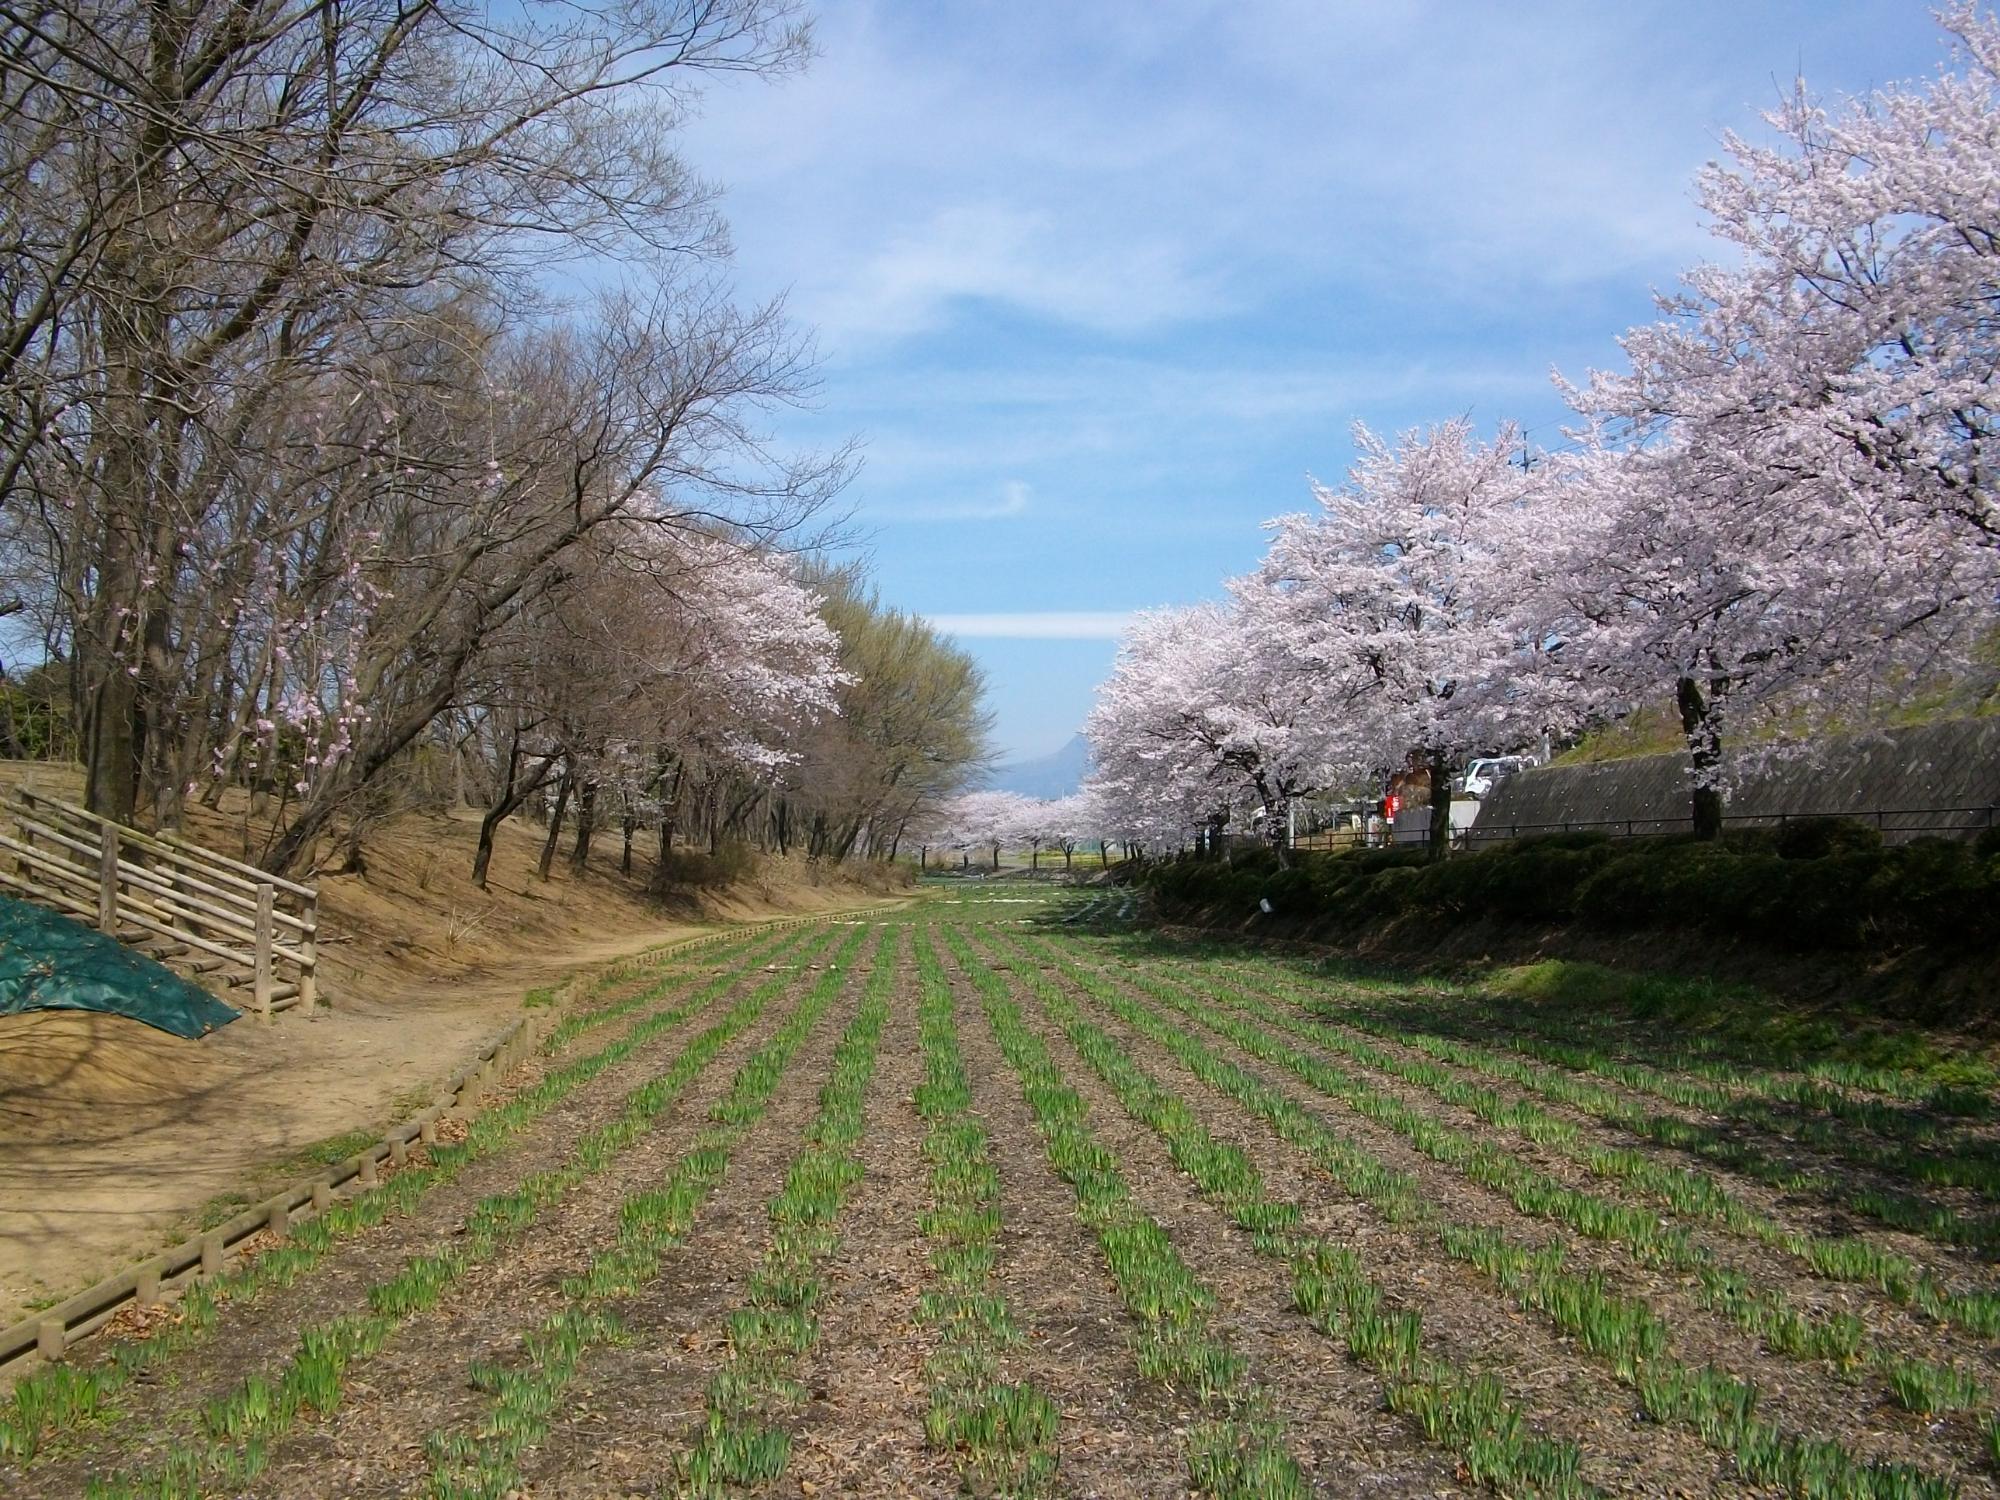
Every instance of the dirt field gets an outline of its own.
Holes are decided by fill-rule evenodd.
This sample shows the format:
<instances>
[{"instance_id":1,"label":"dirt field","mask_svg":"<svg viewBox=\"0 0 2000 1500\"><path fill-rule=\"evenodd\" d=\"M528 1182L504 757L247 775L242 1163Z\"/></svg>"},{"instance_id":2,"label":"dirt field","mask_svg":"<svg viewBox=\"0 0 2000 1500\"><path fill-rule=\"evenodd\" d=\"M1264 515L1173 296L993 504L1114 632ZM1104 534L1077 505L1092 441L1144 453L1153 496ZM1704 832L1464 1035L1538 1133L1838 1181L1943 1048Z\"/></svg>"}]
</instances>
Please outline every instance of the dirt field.
<instances>
[{"instance_id":1,"label":"dirt field","mask_svg":"<svg viewBox=\"0 0 2000 1500\"><path fill-rule=\"evenodd\" d=\"M1000 884L942 895L902 915L745 938L599 989L469 1133L276 1246L153 1330L21 1383L0 1432L0 1484L10 1494L530 1497L746 1493L838 1495L1996 1495L2000 1105L1970 1058L1873 1068L1460 993L1330 973L1305 961L1128 929L1115 896L1055 896Z\"/></svg>"},{"instance_id":2,"label":"dirt field","mask_svg":"<svg viewBox=\"0 0 2000 1500\"><path fill-rule=\"evenodd\" d=\"M501 826L488 890L469 881L477 816L405 816L372 828L364 842L365 874L320 873L324 1010L285 1013L267 1028L246 1017L195 1043L120 1018L58 1011L0 1018L0 1325L92 1282L192 1231L204 1215L249 1202L302 1172L316 1147L336 1152L355 1132L376 1133L418 1108L521 1011L528 990L556 985L581 968L731 923L786 913L849 909L884 899L848 884L814 884L801 872L770 864L755 881L665 908L645 896L637 880L619 877L615 836L579 879L559 857L546 884L534 876L540 830L514 820ZM221 814L196 811L188 835L232 855L247 852L248 823L232 800ZM0 770L58 796L75 795L74 774L12 763Z\"/></svg>"}]
</instances>

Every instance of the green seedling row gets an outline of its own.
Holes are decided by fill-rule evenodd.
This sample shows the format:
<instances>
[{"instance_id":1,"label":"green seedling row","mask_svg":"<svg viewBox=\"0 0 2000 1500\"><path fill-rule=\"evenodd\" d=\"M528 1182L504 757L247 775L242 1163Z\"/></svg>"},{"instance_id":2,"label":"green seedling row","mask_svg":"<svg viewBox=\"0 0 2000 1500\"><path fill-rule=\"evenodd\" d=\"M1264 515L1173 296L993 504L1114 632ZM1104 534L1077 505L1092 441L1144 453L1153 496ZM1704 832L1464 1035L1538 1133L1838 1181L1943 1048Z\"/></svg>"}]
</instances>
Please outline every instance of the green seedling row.
<instances>
[{"instance_id":1,"label":"green seedling row","mask_svg":"<svg viewBox=\"0 0 2000 1500\"><path fill-rule=\"evenodd\" d=\"M1697 1300L1732 1321L1781 1358L1829 1361L1843 1370L1870 1362L1865 1326L1849 1314L1818 1315L1800 1310L1779 1290L1753 1288L1742 1275L1716 1263L1712 1254L1650 1211L1569 1187L1479 1137L1455 1129L1318 1057L1288 1046L1267 1031L1220 1009L1211 997L1198 999L1180 985L1135 973L1126 981L1153 999L1185 1015L1265 1061L1277 1063L1320 1092L1397 1133L1430 1158L1474 1182L1505 1195L1522 1212L1563 1224L1588 1238L1624 1246L1642 1266L1691 1276ZM1969 1376L1948 1366L1932 1366L1939 1381L1961 1388ZM1877 1358L1884 1372L1906 1372L1915 1362L1884 1353ZM1064 965L1078 982L1097 984L1103 975ZM1889 1380L1889 1391L1900 1399L1908 1381Z\"/></svg>"},{"instance_id":2,"label":"green seedling row","mask_svg":"<svg viewBox=\"0 0 2000 1500\"><path fill-rule=\"evenodd\" d=\"M1963 1216L1910 1194L1884 1191L1848 1182L1833 1173L1800 1168L1749 1143L1724 1128L1656 1113L1582 1077L1446 1034L1461 1029L1444 1022L1437 1031L1406 1030L1286 984L1245 975L1249 985L1300 1006L1310 1017L1415 1048L1431 1057L1500 1080L1661 1145L1693 1155L1786 1192L1809 1192L1891 1227L1947 1244L1991 1251L2000 1246L1990 1217ZM1954 1292L1907 1259L1850 1237L1807 1237L1792 1235L1772 1241L1805 1256L1822 1275L1874 1284L1895 1300L1984 1337L2000 1336L2000 1295L1981 1291ZM1606 1152L1601 1160L1614 1171L1624 1157Z\"/></svg>"},{"instance_id":3,"label":"green seedling row","mask_svg":"<svg viewBox=\"0 0 2000 1500\"><path fill-rule=\"evenodd\" d=\"M855 1150L864 1130L866 1093L874 1075L881 1032L888 1015L902 933L892 927L879 945L860 1007L836 1048L830 1077L819 1095L820 1110L771 1207L772 1241L751 1280L746 1301L728 1320L728 1360L709 1384L704 1424L675 1469L675 1494L705 1500L781 1477L790 1457L790 1433L784 1422L803 1394L793 1371L818 1338L817 1310L828 1291L821 1268L838 1247L838 1216L864 1171Z\"/></svg>"},{"instance_id":4,"label":"green seedling row","mask_svg":"<svg viewBox=\"0 0 2000 1500\"><path fill-rule=\"evenodd\" d=\"M1228 1500L1291 1500L1306 1493L1305 1482L1270 1411L1269 1398L1249 1376L1244 1362L1210 1327L1214 1298L1177 1253L1165 1231L1134 1202L1114 1155L1095 1139L1086 1125L1087 1105L1067 1084L1044 1044L1026 1025L1004 982L985 968L959 933L948 928L942 934L976 988L1004 1058L1017 1076L1053 1169L1074 1191L1080 1218L1095 1233L1125 1306L1139 1324L1134 1350L1140 1373L1192 1395L1212 1415L1184 1439L1184 1453L1195 1488Z\"/></svg>"},{"instance_id":5,"label":"green seedling row","mask_svg":"<svg viewBox=\"0 0 2000 1500\"><path fill-rule=\"evenodd\" d=\"M1286 1264L1291 1274L1295 1306L1324 1332L1344 1340L1353 1357L1381 1377L1388 1406L1409 1416L1427 1437L1455 1452L1473 1479L1507 1494L1580 1497L1599 1493L1578 1473L1579 1453L1574 1444L1536 1435L1495 1378L1475 1376L1423 1351L1421 1312L1389 1309L1382 1287L1369 1278L1352 1250L1303 1230L1300 1205L1267 1196L1261 1175L1240 1148L1216 1140L1176 1094L1136 1064L1107 1032L1087 1021L1067 997L1016 951L1000 953L1000 963L1036 995L1044 1010L1131 1116L1163 1138L1177 1166L1248 1235L1258 1253Z\"/></svg>"},{"instance_id":6,"label":"green seedling row","mask_svg":"<svg viewBox=\"0 0 2000 1500\"><path fill-rule=\"evenodd\" d=\"M1756 1126L1779 1137L1795 1140L1853 1165L1931 1186L1963 1188L1986 1198L2000 1198L2000 1147L1989 1141L1956 1139L1934 1114L1873 1103L1862 1104L1816 1085L1772 1083L1763 1093L1744 1096L1711 1083L1615 1057L1539 1020L1516 1021L1509 1049L1573 1072L1607 1079L1635 1092L1684 1108ZM1773 1097L1805 1110L1821 1110L1833 1118L1817 1118L1774 1108ZM1894 1138L1886 1144L1855 1131L1856 1125ZM2000 1233L1990 1220L1981 1220L1989 1236ZM1431 1017L1450 1026L1448 1016Z\"/></svg>"},{"instance_id":7,"label":"green seedling row","mask_svg":"<svg viewBox=\"0 0 2000 1500\"><path fill-rule=\"evenodd\" d=\"M1553 1091L1536 1088L1555 1099L1573 1087L1604 1104L1602 1117L1653 1140L1699 1156L1785 1191L1809 1191L1898 1230L1990 1255L2000 1252L2000 1214L1961 1214L1917 1195L1848 1182L1834 1172L1804 1168L1746 1141L1728 1128L1655 1113L1605 1089L1594 1089L1572 1076L1598 1077L1687 1108L1744 1118L1733 1096L1584 1047L1519 1034L1532 1023L1510 1015L1508 1050L1570 1072L1549 1075ZM1898 1178L1983 1191L1982 1182L2000 1194L2000 1161L1984 1143L1955 1151L1920 1145L1886 1148L1866 1142L1853 1132L1825 1123L1810 1132L1812 1143L1848 1161ZM1379 1016L1366 1002L1307 994L1302 1001L1307 1011L1394 1040L1467 1042L1485 1052L1480 1031L1463 1020L1431 1007L1398 1004L1392 1017ZM1232 965L1225 970L1268 992L1297 995L1296 987L1247 967Z\"/></svg>"},{"instance_id":8,"label":"green seedling row","mask_svg":"<svg viewBox=\"0 0 2000 1500\"><path fill-rule=\"evenodd\" d=\"M472 1266L488 1262L589 1177L602 1172L635 1143L732 1038L751 1025L827 939L801 950L783 970L750 991L722 1018L686 1043L665 1071L630 1093L618 1118L579 1141L561 1166L530 1175L516 1189L480 1200L446 1248L410 1257L394 1275L367 1288L368 1313L345 1316L304 1331L293 1355L273 1374L253 1376L203 1408L199 1435L176 1445L156 1471L92 1480L91 1500L196 1499L220 1476L257 1469L266 1446L308 1413L323 1417L336 1409L349 1367L378 1352L404 1321L435 1306ZM714 996L688 1002L696 1010L711 1004Z\"/></svg>"},{"instance_id":9,"label":"green seedling row","mask_svg":"<svg viewBox=\"0 0 2000 1500\"><path fill-rule=\"evenodd\" d=\"M968 1492L1004 1496L1040 1496L1052 1488L1058 1464L1059 1412L1054 1400L1031 1384L1004 1380L1000 1356L1022 1342L1021 1330L992 1283L995 1255L1001 1228L1000 1186L985 1125L970 1112L972 1092L958 1043L951 986L928 933L919 928L913 948L920 988L919 1023L926 1077L915 1098L928 1127L923 1149L931 1172L931 1205L920 1225L931 1245L932 1283L919 1302L919 1319L933 1328L938 1342L926 1364L931 1397L924 1427L929 1444L951 1455Z\"/></svg>"},{"instance_id":10,"label":"green seedling row","mask_svg":"<svg viewBox=\"0 0 2000 1500\"><path fill-rule=\"evenodd\" d=\"M1554 1037L1590 1037L1661 1069L1690 1074L1783 1101L1851 1112L1862 1123L1879 1101L1842 1095L1842 1103L1821 1104L1814 1087L1877 1094L1913 1105L1924 1114L1988 1119L1996 1113L1994 1067L1966 1053L1939 1054L1933 1045L1911 1038L1877 1040L1909 1057L1901 1066L1828 1058L1825 1051L1845 1045L1851 1036L1839 1022L1808 1021L1802 1029L1792 1020L1766 1017L1747 1005L1719 1032L1668 1020L1639 1021L1617 1008L1603 1013L1571 1005L1524 1014L1518 1004L1478 986L1425 981L1425 993L1447 997L1452 1010L1505 1030L1527 1030ZM1326 981L1359 998L1387 990L1399 1007L1412 997L1408 979L1387 980L1356 971L1338 960L1320 958L1312 966ZM1211 944L1199 944L1205 953L1220 954Z\"/></svg>"},{"instance_id":11,"label":"green seedling row","mask_svg":"<svg viewBox=\"0 0 2000 1500\"><path fill-rule=\"evenodd\" d=\"M801 935L795 932L788 935L762 933L705 948L693 961L661 967L644 975L645 982L637 992L598 1006L573 1010L552 1028L540 1049L548 1055L563 1051L583 1034L648 1006L668 990L679 988L696 975L738 971L751 962L795 946ZM592 992L600 994L632 979L633 974L616 972L600 979Z\"/></svg>"},{"instance_id":12,"label":"green seedling row","mask_svg":"<svg viewBox=\"0 0 2000 1500\"><path fill-rule=\"evenodd\" d=\"M183 1296L179 1320L146 1337L113 1346L105 1363L82 1369L61 1363L19 1379L0 1413L0 1455L31 1461L49 1436L111 1414L116 1393L142 1371L150 1370L205 1341L217 1328L221 1304L245 1305L267 1291L296 1284L353 1235L414 1210L424 1196L456 1179L471 1164L494 1153L538 1118L654 1037L696 1016L742 978L743 968L758 959L776 959L797 948L803 934L774 943L761 939L731 946L739 966L673 1004L639 1020L613 1043L560 1067L472 1121L462 1142L429 1146L425 1159L348 1195L311 1220L293 1227L285 1242L211 1280L190 1286ZM561 1026L542 1045L548 1055L568 1045L583 1030L658 1003L672 981L669 977L615 1008L593 1013L586 1026L563 1036Z\"/></svg>"},{"instance_id":13,"label":"green seedling row","mask_svg":"<svg viewBox=\"0 0 2000 1500\"><path fill-rule=\"evenodd\" d=\"M1733 1454L1740 1470L1753 1482L1778 1485L1807 1500L1933 1500L1957 1492L1951 1480L1907 1465L1864 1461L1835 1441L1791 1435L1755 1417L1755 1389L1711 1368L1696 1370L1670 1358L1667 1326L1641 1302L1612 1293L1600 1277L1567 1269L1559 1245L1532 1250L1510 1245L1495 1231L1454 1226L1424 1197L1416 1179L1388 1168L1332 1130L1288 1095L1227 1060L1153 1011L1122 996L1100 977L1071 972L1090 999L1165 1047L1207 1085L1245 1105L1389 1221L1430 1233L1447 1254L1479 1270L1526 1309L1536 1311L1608 1364L1616 1379L1635 1388L1652 1416L1691 1427L1707 1444ZM1266 1037L1257 1044L1271 1061L1313 1072L1326 1065Z\"/></svg>"},{"instance_id":14,"label":"green seedling row","mask_svg":"<svg viewBox=\"0 0 2000 1500\"><path fill-rule=\"evenodd\" d=\"M546 1436L564 1390L573 1381L587 1352L625 1337L610 1303L635 1294L657 1275L666 1252L683 1240L699 1211L719 1185L737 1143L765 1111L791 1059L844 987L849 966L868 935L868 928L856 927L837 947L829 964L779 1030L738 1069L728 1094L709 1110L708 1123L660 1187L638 1190L621 1203L617 1240L561 1285L567 1305L523 1340L523 1360L512 1365L480 1363L471 1370L472 1383L491 1398L485 1414L472 1432L435 1431L425 1441L430 1464L426 1493L438 1500L497 1500L520 1486L519 1460ZM759 989L758 994L775 993L794 977L787 972Z\"/></svg>"},{"instance_id":15,"label":"green seedling row","mask_svg":"<svg viewBox=\"0 0 2000 1500\"><path fill-rule=\"evenodd\" d=\"M1393 1038L1437 1061L1410 1059L1366 1040L1371 1033L1337 1025L1324 1015L1311 1020L1232 985L1211 985L1203 991L1208 997L1298 1039L1336 1051L1362 1065L1413 1084L1503 1130L1511 1131L1575 1162L1597 1176L1645 1194L1682 1216L1710 1223L1803 1260L1820 1276L1873 1287L1901 1305L1985 1338L2000 1333L2000 1297L1982 1293L1955 1293L1910 1261L1857 1238L1801 1232L1744 1204L1711 1174L1658 1161L1642 1151L1604 1146L1589 1140L1578 1125L1524 1100L1510 1099L1443 1066L1440 1061L1518 1082L1537 1071L1530 1064L1512 1067L1475 1049L1439 1038L1400 1036ZM1570 1080L1565 1102L1608 1093Z\"/></svg>"}]
</instances>

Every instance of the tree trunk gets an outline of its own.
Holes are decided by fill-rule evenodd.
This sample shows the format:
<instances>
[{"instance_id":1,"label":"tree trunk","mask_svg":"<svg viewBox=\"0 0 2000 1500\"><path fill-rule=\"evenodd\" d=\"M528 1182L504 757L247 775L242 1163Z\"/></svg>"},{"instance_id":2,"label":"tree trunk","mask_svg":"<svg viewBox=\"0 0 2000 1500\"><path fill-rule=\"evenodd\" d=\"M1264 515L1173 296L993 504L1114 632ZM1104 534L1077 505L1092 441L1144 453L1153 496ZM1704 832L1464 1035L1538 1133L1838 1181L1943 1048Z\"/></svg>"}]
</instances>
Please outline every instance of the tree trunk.
<instances>
[{"instance_id":1,"label":"tree trunk","mask_svg":"<svg viewBox=\"0 0 2000 1500\"><path fill-rule=\"evenodd\" d=\"M1722 756L1712 702L1704 695L1700 683L1693 676L1682 676L1677 685L1677 704L1690 760L1693 787L1691 812L1694 833L1698 839L1709 840L1719 837L1722 830L1723 799L1715 780Z\"/></svg>"},{"instance_id":2,"label":"tree trunk","mask_svg":"<svg viewBox=\"0 0 2000 1500\"><path fill-rule=\"evenodd\" d=\"M585 871L594 832L598 783L593 779L585 780L579 790L575 840L569 862L573 871L580 875Z\"/></svg>"},{"instance_id":3,"label":"tree trunk","mask_svg":"<svg viewBox=\"0 0 2000 1500\"><path fill-rule=\"evenodd\" d=\"M1452 767L1450 759L1443 749L1433 749L1429 754L1430 812L1428 839L1428 858L1445 859L1451 853L1451 839Z\"/></svg>"},{"instance_id":4,"label":"tree trunk","mask_svg":"<svg viewBox=\"0 0 2000 1500\"><path fill-rule=\"evenodd\" d=\"M637 817L628 813L622 820L622 847L620 867L620 875L629 877L632 872L632 855L633 843L638 821Z\"/></svg>"},{"instance_id":5,"label":"tree trunk","mask_svg":"<svg viewBox=\"0 0 2000 1500\"><path fill-rule=\"evenodd\" d=\"M673 782L663 800L658 841L658 856L649 885L654 894L663 894L667 888L668 862L672 852L672 844L678 813L679 797L685 774L685 762L676 765Z\"/></svg>"},{"instance_id":6,"label":"tree trunk","mask_svg":"<svg viewBox=\"0 0 2000 1500\"><path fill-rule=\"evenodd\" d=\"M498 825L514 812L524 800L544 784L557 759L554 755L545 757L525 782L517 782L519 751L517 734L516 742L510 749L504 783L492 806L483 814L472 869L472 877L476 886L485 890Z\"/></svg>"},{"instance_id":7,"label":"tree trunk","mask_svg":"<svg viewBox=\"0 0 2000 1500\"><path fill-rule=\"evenodd\" d=\"M554 856L574 782L573 772L566 767L558 786L557 797L550 819L547 833L538 863L537 872L538 878L545 883L549 880Z\"/></svg>"}]
</instances>

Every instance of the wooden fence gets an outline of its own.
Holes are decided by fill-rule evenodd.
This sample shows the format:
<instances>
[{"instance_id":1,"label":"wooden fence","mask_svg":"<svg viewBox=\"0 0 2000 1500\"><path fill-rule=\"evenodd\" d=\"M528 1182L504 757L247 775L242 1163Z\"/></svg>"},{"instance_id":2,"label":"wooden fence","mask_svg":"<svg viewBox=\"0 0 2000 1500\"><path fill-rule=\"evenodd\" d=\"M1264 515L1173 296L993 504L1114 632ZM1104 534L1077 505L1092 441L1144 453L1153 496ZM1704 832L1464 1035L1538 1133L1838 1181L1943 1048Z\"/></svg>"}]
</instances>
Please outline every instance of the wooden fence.
<instances>
[{"instance_id":1,"label":"wooden fence","mask_svg":"<svg viewBox=\"0 0 2000 1500\"><path fill-rule=\"evenodd\" d=\"M27 789L16 789L9 807L15 831L0 838L0 887L92 923L101 931L197 977L251 988L251 1008L262 1018L294 1005L312 1006L316 999L317 895L315 888L284 880L170 835L144 833Z\"/></svg>"}]
</instances>

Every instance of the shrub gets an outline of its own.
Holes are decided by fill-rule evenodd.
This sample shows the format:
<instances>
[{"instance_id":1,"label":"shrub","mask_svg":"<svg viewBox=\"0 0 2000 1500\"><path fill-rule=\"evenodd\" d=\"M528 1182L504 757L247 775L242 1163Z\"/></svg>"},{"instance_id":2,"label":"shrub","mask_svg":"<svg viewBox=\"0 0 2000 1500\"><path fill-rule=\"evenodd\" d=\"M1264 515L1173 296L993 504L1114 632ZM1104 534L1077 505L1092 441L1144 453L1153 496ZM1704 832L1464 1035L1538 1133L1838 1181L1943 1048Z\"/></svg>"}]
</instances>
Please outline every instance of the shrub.
<instances>
[{"instance_id":1,"label":"shrub","mask_svg":"<svg viewBox=\"0 0 2000 1500\"><path fill-rule=\"evenodd\" d=\"M1836 855L1876 852L1884 846L1880 829L1851 819L1820 817L1794 820L1780 824L1772 835L1772 848L1783 858L1795 860L1821 859Z\"/></svg>"},{"instance_id":2,"label":"shrub","mask_svg":"<svg viewBox=\"0 0 2000 1500\"><path fill-rule=\"evenodd\" d=\"M660 879L663 885L682 887L722 886L747 878L755 868L757 858L748 845L735 841L726 841L713 854L684 850L667 853Z\"/></svg>"},{"instance_id":3,"label":"shrub","mask_svg":"<svg viewBox=\"0 0 2000 1500\"><path fill-rule=\"evenodd\" d=\"M1613 842L1611 834L1600 830L1572 830L1547 834L1530 836L1510 841L1499 842L1489 846L1493 853L1518 857L1535 854L1544 851L1576 851L1609 849Z\"/></svg>"},{"instance_id":4,"label":"shrub","mask_svg":"<svg viewBox=\"0 0 2000 1500\"><path fill-rule=\"evenodd\" d=\"M1508 919L1553 921L1575 916L1579 894L1585 882L1618 852L1605 836L1558 835L1548 840L1536 840L1493 865L1494 876L1482 894L1487 913Z\"/></svg>"},{"instance_id":5,"label":"shrub","mask_svg":"<svg viewBox=\"0 0 2000 1500\"><path fill-rule=\"evenodd\" d=\"M1307 858L1291 871L1189 863L1159 867L1148 877L1163 906L1247 913L1263 898L1286 920L1317 920L1342 931L1381 926L1414 913L1541 923L1575 920L1610 931L1668 927L1808 951L1933 943L1961 947L2000 941L2000 859L1958 840L1932 839L1887 847L1873 828L1840 820L1812 820L1709 842L1678 836L1614 842L1597 833L1565 834L1490 847L1442 862L1427 862L1421 848L1359 850Z\"/></svg>"},{"instance_id":6,"label":"shrub","mask_svg":"<svg viewBox=\"0 0 2000 1500\"><path fill-rule=\"evenodd\" d=\"M1306 915L1315 910L1317 904L1315 890L1310 873L1302 868L1276 871L1263 882L1262 899L1269 901L1275 912L1281 915Z\"/></svg>"}]
</instances>

